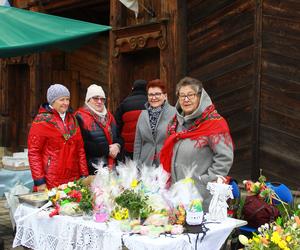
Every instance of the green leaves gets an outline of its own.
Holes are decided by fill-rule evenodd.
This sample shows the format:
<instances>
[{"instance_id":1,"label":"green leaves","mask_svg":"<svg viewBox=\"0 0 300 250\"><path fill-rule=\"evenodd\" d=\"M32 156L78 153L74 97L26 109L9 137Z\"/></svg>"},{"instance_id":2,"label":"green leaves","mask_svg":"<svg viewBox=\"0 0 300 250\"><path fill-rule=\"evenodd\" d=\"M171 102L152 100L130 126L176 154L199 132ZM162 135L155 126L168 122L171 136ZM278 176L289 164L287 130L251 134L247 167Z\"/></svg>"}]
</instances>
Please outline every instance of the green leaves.
<instances>
[{"instance_id":1,"label":"green leaves","mask_svg":"<svg viewBox=\"0 0 300 250\"><path fill-rule=\"evenodd\" d=\"M79 208L84 212L88 212L92 210L93 208L93 199L92 194L89 188L85 186L82 186L80 192L81 190L82 197L79 203Z\"/></svg>"},{"instance_id":2,"label":"green leaves","mask_svg":"<svg viewBox=\"0 0 300 250\"><path fill-rule=\"evenodd\" d=\"M127 208L130 214L134 214L139 217L140 216L144 217L150 213L151 209L148 205L147 203L148 197L143 194L139 192L135 192L134 190L128 189L121 194L117 197L115 198L115 202L120 206L124 208Z\"/></svg>"},{"instance_id":3,"label":"green leaves","mask_svg":"<svg viewBox=\"0 0 300 250\"><path fill-rule=\"evenodd\" d=\"M276 220L276 224L282 226L283 225L283 221L281 217L278 217Z\"/></svg>"}]
</instances>

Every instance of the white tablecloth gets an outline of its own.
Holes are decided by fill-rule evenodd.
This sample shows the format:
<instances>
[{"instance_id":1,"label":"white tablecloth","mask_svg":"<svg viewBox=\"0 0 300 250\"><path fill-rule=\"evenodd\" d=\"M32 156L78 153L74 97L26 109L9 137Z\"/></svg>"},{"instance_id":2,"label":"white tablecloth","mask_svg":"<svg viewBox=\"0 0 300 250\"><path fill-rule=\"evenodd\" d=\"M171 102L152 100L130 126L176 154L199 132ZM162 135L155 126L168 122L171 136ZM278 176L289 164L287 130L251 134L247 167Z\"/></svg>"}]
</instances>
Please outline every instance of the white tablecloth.
<instances>
[{"instance_id":1,"label":"white tablecloth","mask_svg":"<svg viewBox=\"0 0 300 250\"><path fill-rule=\"evenodd\" d=\"M21 204L17 209L15 213L15 218L17 229L13 245L15 247L21 245L31 249L44 250L50 250L55 249L60 250L83 249L81 250L96 249L120 249L122 245L121 240L121 233L117 223L96 223L91 220L83 220L82 217L56 216L49 218L49 212L41 212L28 218L22 222L18 222L18 220L27 214L31 213L35 208Z\"/></svg>"},{"instance_id":2,"label":"white tablecloth","mask_svg":"<svg viewBox=\"0 0 300 250\"><path fill-rule=\"evenodd\" d=\"M199 234L197 242L196 240L198 234L185 234L179 235L173 238L169 236L165 236L161 235L157 240L150 238L146 236L134 235L124 235L123 238L124 244L128 249L133 250L151 250L149 249L158 250L192 250L196 249L211 250L216 250L220 249L225 241L228 237L232 230L237 227L247 224L247 221L238 220L230 218L227 218L224 222L220 223L206 223L205 226L209 229L201 242L200 241L202 234Z\"/></svg>"},{"instance_id":3,"label":"white tablecloth","mask_svg":"<svg viewBox=\"0 0 300 250\"><path fill-rule=\"evenodd\" d=\"M172 236L161 235L159 238L153 239L146 236L123 234L119 229L119 224L115 221L107 223L99 223L83 220L82 217L56 216L50 219L47 212L41 212L38 214L30 217L23 221L17 222L20 218L32 212L35 208L21 204L16 210L15 217L17 228L15 238L13 243L13 247L22 245L28 248L39 250L50 250L54 249L61 250L77 249L75 250L102 249L107 250L122 249L122 242L129 250L148 250L191 249L195 249L197 235L195 234ZM198 249L213 250L219 249L234 228L244 225L244 221L229 218L221 223L210 223L205 225L209 230L204 238L200 243L201 234L197 243Z\"/></svg>"}]
</instances>

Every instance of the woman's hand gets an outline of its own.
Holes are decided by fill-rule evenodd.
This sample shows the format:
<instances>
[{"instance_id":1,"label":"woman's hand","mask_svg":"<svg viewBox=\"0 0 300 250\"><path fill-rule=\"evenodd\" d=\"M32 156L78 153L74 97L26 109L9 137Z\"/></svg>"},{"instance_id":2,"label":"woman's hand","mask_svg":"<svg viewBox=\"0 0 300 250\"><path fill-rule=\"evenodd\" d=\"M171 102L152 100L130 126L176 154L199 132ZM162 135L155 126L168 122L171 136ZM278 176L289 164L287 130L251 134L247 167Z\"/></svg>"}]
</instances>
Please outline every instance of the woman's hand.
<instances>
[{"instance_id":1,"label":"woman's hand","mask_svg":"<svg viewBox=\"0 0 300 250\"><path fill-rule=\"evenodd\" d=\"M120 147L119 144L115 143L110 145L109 146L109 156L113 158L114 160L120 151Z\"/></svg>"},{"instance_id":2,"label":"woman's hand","mask_svg":"<svg viewBox=\"0 0 300 250\"><path fill-rule=\"evenodd\" d=\"M47 188L46 184L42 184L42 185L37 186L37 191L40 192L44 192Z\"/></svg>"}]
</instances>

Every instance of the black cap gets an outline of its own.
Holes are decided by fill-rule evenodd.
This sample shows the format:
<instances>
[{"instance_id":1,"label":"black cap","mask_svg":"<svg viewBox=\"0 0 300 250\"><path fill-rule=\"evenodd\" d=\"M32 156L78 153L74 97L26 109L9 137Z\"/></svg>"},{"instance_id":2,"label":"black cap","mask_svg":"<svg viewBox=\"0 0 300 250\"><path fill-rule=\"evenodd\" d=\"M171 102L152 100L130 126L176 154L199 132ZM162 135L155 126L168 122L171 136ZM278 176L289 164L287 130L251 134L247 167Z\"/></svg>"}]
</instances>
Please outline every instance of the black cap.
<instances>
[{"instance_id":1,"label":"black cap","mask_svg":"<svg viewBox=\"0 0 300 250\"><path fill-rule=\"evenodd\" d=\"M146 91L146 89L147 81L142 79L138 79L140 80L135 80L133 84L133 90L141 90Z\"/></svg>"}]
</instances>

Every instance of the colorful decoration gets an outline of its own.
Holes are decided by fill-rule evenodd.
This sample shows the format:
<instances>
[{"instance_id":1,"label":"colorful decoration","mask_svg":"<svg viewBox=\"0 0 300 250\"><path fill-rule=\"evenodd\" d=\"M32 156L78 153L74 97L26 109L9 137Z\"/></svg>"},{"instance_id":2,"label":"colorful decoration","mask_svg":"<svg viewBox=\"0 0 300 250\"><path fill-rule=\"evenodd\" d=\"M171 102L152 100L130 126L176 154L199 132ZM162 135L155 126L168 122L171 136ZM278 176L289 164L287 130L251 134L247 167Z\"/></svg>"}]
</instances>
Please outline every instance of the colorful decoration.
<instances>
[{"instance_id":1,"label":"colorful decoration","mask_svg":"<svg viewBox=\"0 0 300 250\"><path fill-rule=\"evenodd\" d=\"M95 176L88 187L79 182L71 182L62 185L49 191L48 195L55 207L50 216L61 214L75 216L83 213L94 212L92 217L95 222L103 223L112 220L116 220L120 221L120 229L125 232L136 233L149 236L154 238L163 233L176 234L181 234L183 231L183 225L186 219L186 209L196 212L202 211L202 205L201 198L195 187L194 180L189 177L180 181L170 190L166 190L166 186L169 176L161 167L152 169L147 167L143 167L138 170L137 166L134 162L130 161L125 164L121 164L117 166L116 171L112 171L99 165Z\"/></svg>"},{"instance_id":2,"label":"colorful decoration","mask_svg":"<svg viewBox=\"0 0 300 250\"><path fill-rule=\"evenodd\" d=\"M258 230L258 234L254 233L252 238L248 239L246 236L242 235L239 236L239 241L244 245L246 250L249 249L263 249L261 250L278 249L288 250L293 249L300 249L300 221L299 216L295 215L290 217L291 218L281 225L280 225L278 221L268 224L262 225Z\"/></svg>"},{"instance_id":3,"label":"colorful decoration","mask_svg":"<svg viewBox=\"0 0 300 250\"><path fill-rule=\"evenodd\" d=\"M93 207L93 201L92 194L89 188L85 186L79 181L78 182L70 182L66 184L61 185L56 188L51 189L48 193L49 200L53 203L55 207L55 211L51 212L49 216L51 217L61 213L62 211L64 215L75 215L80 214L83 212L88 212L92 211Z\"/></svg>"},{"instance_id":4,"label":"colorful decoration","mask_svg":"<svg viewBox=\"0 0 300 250\"><path fill-rule=\"evenodd\" d=\"M259 181L254 182L250 180L244 180L243 183L245 186L246 191L251 195L256 195L261 198L265 201L270 204L279 204L286 205L288 204L281 199L280 198L271 187L271 185L268 186L266 183L266 177L261 174L258 180Z\"/></svg>"},{"instance_id":5,"label":"colorful decoration","mask_svg":"<svg viewBox=\"0 0 300 250\"><path fill-rule=\"evenodd\" d=\"M187 224L192 225L199 225L202 223L203 219L203 212L202 203L200 199L196 199L191 201L189 208L186 212L186 220Z\"/></svg>"}]
</instances>

